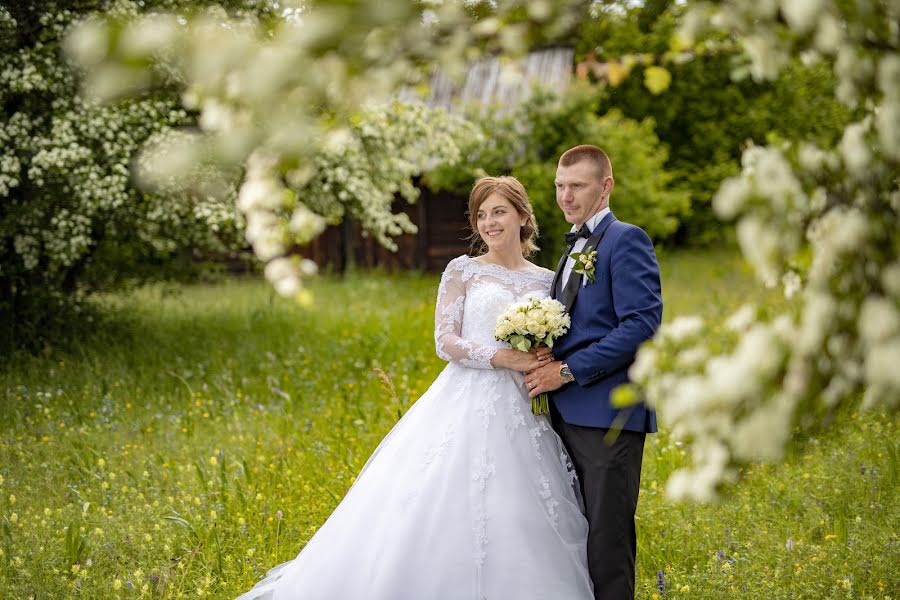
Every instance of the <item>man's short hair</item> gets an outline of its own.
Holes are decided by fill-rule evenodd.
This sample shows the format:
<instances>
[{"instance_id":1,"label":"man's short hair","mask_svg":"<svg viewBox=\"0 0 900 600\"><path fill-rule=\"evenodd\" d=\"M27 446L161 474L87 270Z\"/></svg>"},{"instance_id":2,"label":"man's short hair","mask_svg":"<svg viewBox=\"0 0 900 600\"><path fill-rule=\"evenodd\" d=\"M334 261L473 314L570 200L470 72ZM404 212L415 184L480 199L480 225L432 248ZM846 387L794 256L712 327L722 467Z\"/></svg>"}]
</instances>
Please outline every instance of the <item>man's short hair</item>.
<instances>
[{"instance_id":1,"label":"man's short hair","mask_svg":"<svg viewBox=\"0 0 900 600\"><path fill-rule=\"evenodd\" d=\"M579 145L568 150L562 154L559 160L559 164L564 167L569 167L582 161L589 161L596 166L598 174L598 179L603 180L608 176L612 176L612 172L611 163L607 155L603 150L596 146L590 145Z\"/></svg>"}]
</instances>

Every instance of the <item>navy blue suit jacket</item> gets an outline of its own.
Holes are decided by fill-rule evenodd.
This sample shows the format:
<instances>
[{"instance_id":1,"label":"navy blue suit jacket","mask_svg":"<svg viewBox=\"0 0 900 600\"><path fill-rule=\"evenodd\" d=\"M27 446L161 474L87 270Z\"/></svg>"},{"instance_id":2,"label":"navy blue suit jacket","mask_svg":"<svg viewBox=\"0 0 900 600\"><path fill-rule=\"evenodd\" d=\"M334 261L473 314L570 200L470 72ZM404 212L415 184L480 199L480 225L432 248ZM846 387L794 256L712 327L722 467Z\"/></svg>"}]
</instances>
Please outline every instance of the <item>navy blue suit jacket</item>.
<instances>
[{"instance_id":1,"label":"navy blue suit jacket","mask_svg":"<svg viewBox=\"0 0 900 600\"><path fill-rule=\"evenodd\" d=\"M557 294L557 286L567 254L561 258L554 283L553 294L567 306L571 319L570 330L554 344L553 352L556 359L567 363L576 380L551 393L552 400L566 422L584 426L621 429L647 433L657 431L656 414L642 403L620 409L613 408L610 403L610 394L614 388L629 381L627 372L640 345L653 336L660 324L662 316L662 302L659 269L652 243L646 233L638 227L619 221L610 212L598 223L584 249L596 248L595 279L592 283L573 271L566 288Z\"/></svg>"}]
</instances>

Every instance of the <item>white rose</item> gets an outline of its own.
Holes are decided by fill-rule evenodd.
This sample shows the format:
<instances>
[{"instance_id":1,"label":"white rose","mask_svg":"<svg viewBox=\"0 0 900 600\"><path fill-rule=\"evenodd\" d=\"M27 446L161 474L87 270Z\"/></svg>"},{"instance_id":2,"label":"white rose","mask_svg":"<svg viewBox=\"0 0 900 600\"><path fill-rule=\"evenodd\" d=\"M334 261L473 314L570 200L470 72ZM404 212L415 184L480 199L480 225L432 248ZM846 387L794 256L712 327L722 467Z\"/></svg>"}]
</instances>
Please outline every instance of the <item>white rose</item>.
<instances>
[{"instance_id":1,"label":"white rose","mask_svg":"<svg viewBox=\"0 0 900 600\"><path fill-rule=\"evenodd\" d=\"M546 329L544 325L541 321L534 319L529 319L527 322L526 328L528 332L534 335L539 336L546 334Z\"/></svg>"},{"instance_id":2,"label":"white rose","mask_svg":"<svg viewBox=\"0 0 900 600\"><path fill-rule=\"evenodd\" d=\"M520 312L516 312L510 317L509 321L516 330L523 331L526 325L527 320L525 314Z\"/></svg>"}]
</instances>

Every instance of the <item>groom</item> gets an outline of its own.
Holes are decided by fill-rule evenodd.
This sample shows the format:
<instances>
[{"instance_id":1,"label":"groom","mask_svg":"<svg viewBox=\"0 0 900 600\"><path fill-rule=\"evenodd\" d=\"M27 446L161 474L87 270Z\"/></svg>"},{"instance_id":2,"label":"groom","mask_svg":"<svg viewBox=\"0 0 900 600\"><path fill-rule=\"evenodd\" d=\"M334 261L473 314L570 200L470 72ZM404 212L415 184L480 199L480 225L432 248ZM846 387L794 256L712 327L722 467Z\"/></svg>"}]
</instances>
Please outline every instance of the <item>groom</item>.
<instances>
[{"instance_id":1,"label":"groom","mask_svg":"<svg viewBox=\"0 0 900 600\"><path fill-rule=\"evenodd\" d=\"M557 360L527 374L526 381L532 398L543 392L552 392L551 415L553 426L565 443L580 480L589 528L587 555L596 600L621 600L634 598L636 539L634 517L637 504L645 434L657 431L656 414L641 403L618 410L610 404L611 390L628 381L627 371L640 344L653 336L661 321L662 305L659 269L651 240L641 228L618 221L609 209L609 198L614 185L610 160L600 148L585 144L566 151L560 158L556 174L556 198L566 220L574 226L566 236L568 246L559 263L553 285L552 295L566 305L571 317L570 331L557 341L552 352ZM577 263L569 256L573 253L589 254L597 252L592 264Z\"/></svg>"}]
</instances>

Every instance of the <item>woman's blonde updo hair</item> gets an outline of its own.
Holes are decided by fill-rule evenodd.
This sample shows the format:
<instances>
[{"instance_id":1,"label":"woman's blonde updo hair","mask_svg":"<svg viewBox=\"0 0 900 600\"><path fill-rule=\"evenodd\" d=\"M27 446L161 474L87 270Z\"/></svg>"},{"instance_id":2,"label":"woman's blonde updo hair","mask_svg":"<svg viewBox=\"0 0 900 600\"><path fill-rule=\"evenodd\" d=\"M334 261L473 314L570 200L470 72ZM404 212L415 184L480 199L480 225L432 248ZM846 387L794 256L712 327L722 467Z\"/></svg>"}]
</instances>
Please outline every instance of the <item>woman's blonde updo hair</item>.
<instances>
[{"instance_id":1,"label":"woman's blonde updo hair","mask_svg":"<svg viewBox=\"0 0 900 600\"><path fill-rule=\"evenodd\" d=\"M535 242L538 232L538 226L524 186L513 176L501 176L499 177L485 177L476 181L470 193L468 208L469 221L472 232L470 237L472 252L477 255L485 254L487 248L479 233L477 225L477 216L480 206L490 195L497 193L510 202L521 218L525 218L525 224L520 229L520 238L522 253L525 257L529 256L539 249Z\"/></svg>"}]
</instances>

